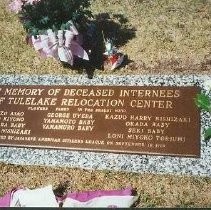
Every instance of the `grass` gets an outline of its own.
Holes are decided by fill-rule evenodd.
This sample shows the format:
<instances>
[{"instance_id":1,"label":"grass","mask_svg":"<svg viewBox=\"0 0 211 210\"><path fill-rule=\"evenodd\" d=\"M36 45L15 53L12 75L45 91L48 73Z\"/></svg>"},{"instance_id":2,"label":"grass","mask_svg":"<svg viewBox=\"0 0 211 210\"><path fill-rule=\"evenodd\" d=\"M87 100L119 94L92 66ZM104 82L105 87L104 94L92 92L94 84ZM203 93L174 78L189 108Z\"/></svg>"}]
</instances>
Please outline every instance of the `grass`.
<instances>
[{"instance_id":1,"label":"grass","mask_svg":"<svg viewBox=\"0 0 211 210\"><path fill-rule=\"evenodd\" d=\"M162 175L143 174L118 172L89 170L75 169L55 167L31 166L9 165L0 162L0 169L1 173L0 180L1 184L0 189L0 194L2 194L14 187L23 186L30 188L34 188L49 185L47 184L52 184L54 188L58 187L61 184L68 183L66 192L73 191L95 190L100 189L119 189L131 186L136 190L140 198L135 207L211 207L211 178L205 177L192 177L184 176Z\"/></svg>"},{"instance_id":2,"label":"grass","mask_svg":"<svg viewBox=\"0 0 211 210\"><path fill-rule=\"evenodd\" d=\"M92 4L91 9L95 15L99 16L99 14L106 13L110 15L112 21L118 23L117 31L112 31L118 41L116 42L120 49L126 54L131 61L121 69L113 71L95 71L96 74L156 74L161 73L169 74L173 73L182 74L209 74L211 71L211 20L211 2L208 0L131 0L111 0L107 1L101 0L92 0ZM50 74L74 74L83 73L83 71L79 72L62 67L60 63L52 59L42 60L32 48L25 43L25 33L16 15L7 11L8 0L0 0L0 73ZM118 16L123 17L118 20Z\"/></svg>"}]
</instances>

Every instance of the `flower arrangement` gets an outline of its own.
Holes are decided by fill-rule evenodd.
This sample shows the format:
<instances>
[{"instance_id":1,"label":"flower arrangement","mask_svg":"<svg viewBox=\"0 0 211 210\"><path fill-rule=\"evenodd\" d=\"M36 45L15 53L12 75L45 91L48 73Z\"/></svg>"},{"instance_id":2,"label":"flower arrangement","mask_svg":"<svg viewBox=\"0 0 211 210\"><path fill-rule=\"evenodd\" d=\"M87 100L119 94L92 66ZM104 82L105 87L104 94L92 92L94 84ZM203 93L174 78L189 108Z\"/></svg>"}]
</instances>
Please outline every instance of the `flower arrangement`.
<instances>
[{"instance_id":1,"label":"flower arrangement","mask_svg":"<svg viewBox=\"0 0 211 210\"><path fill-rule=\"evenodd\" d=\"M210 98L211 90L211 80L204 82L204 86L208 88L208 93L203 93L197 94L195 101L196 105L201 109L207 112L211 115L211 96ZM211 137L211 127L207 128L204 132L204 140L206 143L206 144L210 141Z\"/></svg>"},{"instance_id":2,"label":"flower arrangement","mask_svg":"<svg viewBox=\"0 0 211 210\"><path fill-rule=\"evenodd\" d=\"M104 40L105 45L104 60L104 67L105 69L109 69L113 70L117 68L121 65L124 60L125 55L118 51L118 50L113 44L112 40L108 39L106 40Z\"/></svg>"},{"instance_id":3,"label":"flower arrangement","mask_svg":"<svg viewBox=\"0 0 211 210\"><path fill-rule=\"evenodd\" d=\"M35 50L39 52L42 57L53 57L56 59L69 64L72 66L76 57L81 58L85 60L89 60L88 54L83 48L82 36L88 28L88 24L89 20L92 16L91 12L87 9L90 5L90 0L23 0L14 0L9 6L11 10L16 12L19 16L25 30L26 30L28 39L33 46L34 46Z\"/></svg>"},{"instance_id":4,"label":"flower arrangement","mask_svg":"<svg viewBox=\"0 0 211 210\"><path fill-rule=\"evenodd\" d=\"M92 14L89 8L90 4L90 0L13 0L9 5L10 10L17 13L27 33L27 42L32 44L37 52L43 57L52 57L64 63L67 63L72 66L74 65L76 58L82 59L87 61L91 60L90 63L94 63L98 58L100 62L104 57L104 69L110 69L112 70L119 67L122 63L124 59L124 55L120 53L110 40L104 38L104 54L96 49L99 45L98 41L100 40L99 36L102 36L103 32L97 32L97 28L94 23Z\"/></svg>"}]
</instances>

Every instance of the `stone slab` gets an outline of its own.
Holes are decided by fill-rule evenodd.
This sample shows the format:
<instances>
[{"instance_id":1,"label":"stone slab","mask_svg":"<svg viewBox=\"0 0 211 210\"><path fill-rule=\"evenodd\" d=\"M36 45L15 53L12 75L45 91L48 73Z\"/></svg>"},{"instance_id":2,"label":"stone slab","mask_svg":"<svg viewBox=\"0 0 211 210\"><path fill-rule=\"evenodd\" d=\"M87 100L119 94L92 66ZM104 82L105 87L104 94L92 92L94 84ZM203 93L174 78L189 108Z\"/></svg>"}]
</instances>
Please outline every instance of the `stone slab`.
<instances>
[{"instance_id":1,"label":"stone slab","mask_svg":"<svg viewBox=\"0 0 211 210\"><path fill-rule=\"evenodd\" d=\"M211 176L211 142L206 146L201 137L201 158L190 158L176 157L162 156L140 155L105 153L78 151L51 150L47 149L35 149L23 148L1 147L0 150L0 161L8 163L19 164L42 165L78 167L88 169L104 169L120 171L124 171L144 173L148 172L150 173L181 174L207 176ZM12 75L2 75L0 78L0 85L78 85L78 84L90 86L92 85L96 86L100 85L113 86L111 85L128 86L192 86L196 85L202 88L202 90L208 92L203 85L204 81L211 80L211 76L195 76L197 75L183 76L176 75L170 76L166 75L142 76L137 75L129 76L98 76L91 80L90 80L84 75L75 77L46 75L42 76ZM201 112L201 135L202 137L203 130L211 124L210 116L207 113Z\"/></svg>"}]
</instances>

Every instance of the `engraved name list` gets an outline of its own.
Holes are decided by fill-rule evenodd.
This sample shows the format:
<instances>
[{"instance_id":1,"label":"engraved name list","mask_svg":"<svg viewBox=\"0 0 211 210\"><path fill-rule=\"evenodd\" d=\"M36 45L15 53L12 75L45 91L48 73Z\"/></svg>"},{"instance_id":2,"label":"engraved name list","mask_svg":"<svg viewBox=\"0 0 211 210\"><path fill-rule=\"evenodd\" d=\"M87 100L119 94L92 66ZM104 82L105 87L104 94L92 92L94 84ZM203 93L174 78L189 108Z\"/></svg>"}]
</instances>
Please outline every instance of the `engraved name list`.
<instances>
[{"instance_id":1,"label":"engraved name list","mask_svg":"<svg viewBox=\"0 0 211 210\"><path fill-rule=\"evenodd\" d=\"M194 98L199 91L198 87L169 87L103 86L34 86L0 86L0 145L5 146L12 146L82 150L125 153L168 155L190 157L200 157L200 120L199 113L194 103Z\"/></svg>"}]
</instances>

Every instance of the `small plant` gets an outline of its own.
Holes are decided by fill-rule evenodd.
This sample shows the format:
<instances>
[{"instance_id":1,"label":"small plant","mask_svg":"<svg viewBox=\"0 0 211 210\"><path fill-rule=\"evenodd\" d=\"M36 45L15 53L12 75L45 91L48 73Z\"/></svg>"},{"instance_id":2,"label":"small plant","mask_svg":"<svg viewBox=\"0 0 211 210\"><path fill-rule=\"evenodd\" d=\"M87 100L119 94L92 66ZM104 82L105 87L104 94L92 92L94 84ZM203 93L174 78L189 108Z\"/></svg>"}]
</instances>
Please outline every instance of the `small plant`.
<instances>
[{"instance_id":1,"label":"small plant","mask_svg":"<svg viewBox=\"0 0 211 210\"><path fill-rule=\"evenodd\" d=\"M41 34L48 29L52 29L53 31L64 30L68 30L69 28L68 21L72 20L77 29L81 32L86 30L88 19L92 17L92 15L89 9L90 4L90 0L39 0L41 1L36 1L31 4L27 3L23 4L20 12L19 13L20 19L22 20L24 29L26 30L29 35L36 35Z\"/></svg>"},{"instance_id":2,"label":"small plant","mask_svg":"<svg viewBox=\"0 0 211 210\"><path fill-rule=\"evenodd\" d=\"M209 95L210 95L211 91L211 81L206 81L205 84L206 88L207 86L209 90L209 93L207 94L203 93L197 94L195 101L195 102L197 106L198 107L203 110L207 112L211 115L211 99ZM204 140L206 143L206 144L210 141L211 137L211 127L210 127L206 129L204 133Z\"/></svg>"}]
</instances>

